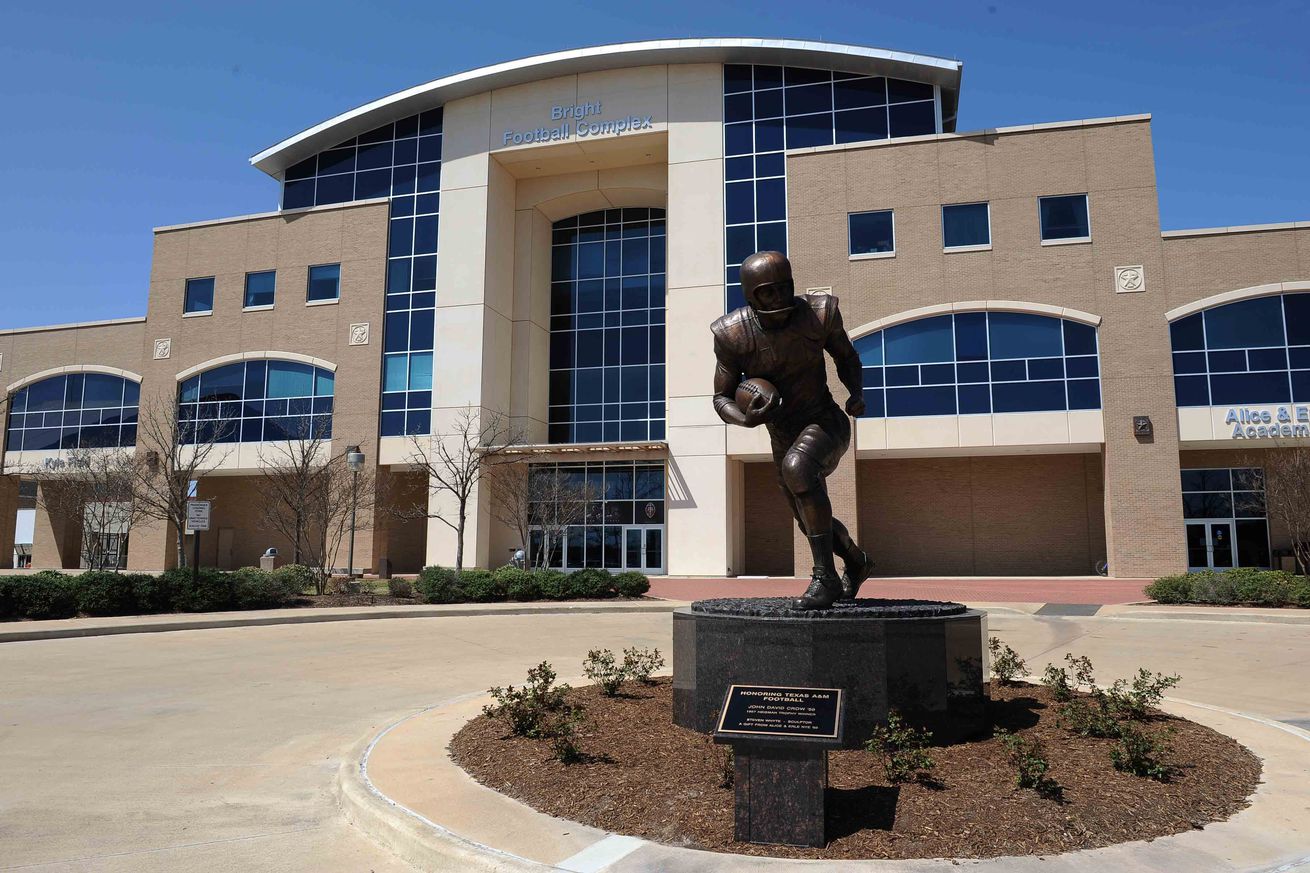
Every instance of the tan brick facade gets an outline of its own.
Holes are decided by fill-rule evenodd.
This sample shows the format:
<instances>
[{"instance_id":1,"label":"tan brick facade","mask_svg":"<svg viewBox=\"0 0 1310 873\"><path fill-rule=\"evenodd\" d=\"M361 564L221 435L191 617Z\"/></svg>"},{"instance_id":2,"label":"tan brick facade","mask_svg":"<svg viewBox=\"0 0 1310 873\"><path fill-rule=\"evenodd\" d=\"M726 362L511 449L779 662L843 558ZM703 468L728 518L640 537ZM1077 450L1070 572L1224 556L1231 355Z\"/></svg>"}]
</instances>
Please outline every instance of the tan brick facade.
<instances>
[{"instance_id":1,"label":"tan brick facade","mask_svg":"<svg viewBox=\"0 0 1310 873\"><path fill-rule=\"evenodd\" d=\"M790 252L799 288L830 286L841 299L848 329L919 307L975 301L1009 301L1075 309L1098 316L1105 441L1100 460L1107 498L1103 502L1103 536L1112 575L1149 576L1180 570L1185 563L1177 471L1179 442L1166 311L1184 302L1257 283L1305 278L1310 232L1300 230L1224 236L1221 240L1161 239L1149 120L1137 118L925 138L914 142L813 149L788 157ZM1088 193L1092 240L1086 244L1042 246L1039 239L1037 198L1042 195ZM944 253L940 227L942 204L990 202L992 250ZM895 210L896 257L872 260L847 258L847 214L876 209ZM973 573L1019 572L1005 567L1028 566L1032 572L1089 572L1100 546L1084 544L1076 555L1058 555L1047 562L978 555L971 561L941 557L928 565L974 565ZM1146 293L1115 293L1114 266L1141 265L1148 280ZM878 487L862 469L860 479L861 535L873 542L881 533L868 519L884 518L868 508L867 489ZM1132 418L1149 415L1155 432L1149 440L1133 436ZM881 572L910 572L914 567L899 559ZM1024 520L1032 516L1024 502L1016 501L1011 511Z\"/></svg>"}]
</instances>

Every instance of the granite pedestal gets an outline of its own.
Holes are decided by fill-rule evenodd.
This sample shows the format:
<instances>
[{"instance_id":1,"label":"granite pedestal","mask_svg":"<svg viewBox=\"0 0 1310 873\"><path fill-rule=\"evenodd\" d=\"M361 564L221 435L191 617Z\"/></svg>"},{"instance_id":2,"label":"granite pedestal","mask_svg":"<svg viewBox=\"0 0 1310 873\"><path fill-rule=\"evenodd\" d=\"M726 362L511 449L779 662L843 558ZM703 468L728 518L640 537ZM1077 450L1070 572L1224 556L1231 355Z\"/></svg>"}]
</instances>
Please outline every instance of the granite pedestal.
<instances>
[{"instance_id":1,"label":"granite pedestal","mask_svg":"<svg viewBox=\"0 0 1310 873\"><path fill-rule=\"evenodd\" d=\"M802 611L790 609L790 600L779 598L701 600L674 611L673 645L674 723L706 734L713 730L730 684L844 689L848 699L843 748L859 748L893 708L913 723L933 731L935 739L948 743L978 735L986 729L984 695L986 615L957 603L863 599L838 604L828 610Z\"/></svg>"}]
</instances>

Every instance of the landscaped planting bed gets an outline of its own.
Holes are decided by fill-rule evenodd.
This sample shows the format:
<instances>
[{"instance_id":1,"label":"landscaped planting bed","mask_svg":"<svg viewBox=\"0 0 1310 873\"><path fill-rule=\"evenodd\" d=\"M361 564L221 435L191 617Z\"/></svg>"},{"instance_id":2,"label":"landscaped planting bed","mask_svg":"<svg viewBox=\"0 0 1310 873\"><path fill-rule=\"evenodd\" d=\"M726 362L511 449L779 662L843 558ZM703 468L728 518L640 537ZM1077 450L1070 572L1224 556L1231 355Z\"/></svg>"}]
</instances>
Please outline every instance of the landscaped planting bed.
<instances>
[{"instance_id":1,"label":"landscaped planting bed","mask_svg":"<svg viewBox=\"0 0 1310 873\"><path fill-rule=\"evenodd\" d=\"M1060 716L1064 706L1049 687L992 682L989 709L998 733L972 742L926 748L933 764L927 777L891 783L885 759L870 751L834 751L829 758L828 847L816 849L744 844L733 840L733 788L729 785L727 750L704 735L673 725L671 681L663 678L651 684L625 683L617 696L606 696L597 685L567 691L569 705L584 707L571 729L574 751L561 757L558 742L512 734L505 719L484 715L469 722L450 743L451 756L477 780L541 811L609 831L704 850L797 858L893 859L1051 854L1179 833L1225 819L1245 807L1260 778L1260 761L1237 742L1199 724L1151 709L1135 728L1165 739L1168 776L1160 780L1117 769L1111 755L1119 740L1078 735ZM1040 749L1046 777L1059 787L1055 792L1019 787L1013 736L1027 750ZM1072 699L1086 704L1091 698L1080 690Z\"/></svg>"}]
</instances>

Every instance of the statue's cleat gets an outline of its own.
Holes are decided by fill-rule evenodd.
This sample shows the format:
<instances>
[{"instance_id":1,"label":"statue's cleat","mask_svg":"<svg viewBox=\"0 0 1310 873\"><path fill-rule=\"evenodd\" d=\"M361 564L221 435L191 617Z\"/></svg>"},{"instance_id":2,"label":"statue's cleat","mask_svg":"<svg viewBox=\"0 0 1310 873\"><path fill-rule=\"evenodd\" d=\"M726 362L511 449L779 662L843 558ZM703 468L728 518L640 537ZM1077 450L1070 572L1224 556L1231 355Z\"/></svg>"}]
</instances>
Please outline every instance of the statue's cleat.
<instances>
[{"instance_id":1,"label":"statue's cleat","mask_svg":"<svg viewBox=\"0 0 1310 873\"><path fill-rule=\"evenodd\" d=\"M804 595L793 601L792 608L800 610L814 610L830 608L839 598L841 594L841 581L834 575L830 575L819 572L815 572L812 576L810 584Z\"/></svg>"},{"instance_id":2,"label":"statue's cleat","mask_svg":"<svg viewBox=\"0 0 1310 873\"><path fill-rule=\"evenodd\" d=\"M860 587L872 574L875 563L862 549L859 554L859 560L846 565L840 580L842 594L840 600L853 600L857 597Z\"/></svg>"}]
</instances>

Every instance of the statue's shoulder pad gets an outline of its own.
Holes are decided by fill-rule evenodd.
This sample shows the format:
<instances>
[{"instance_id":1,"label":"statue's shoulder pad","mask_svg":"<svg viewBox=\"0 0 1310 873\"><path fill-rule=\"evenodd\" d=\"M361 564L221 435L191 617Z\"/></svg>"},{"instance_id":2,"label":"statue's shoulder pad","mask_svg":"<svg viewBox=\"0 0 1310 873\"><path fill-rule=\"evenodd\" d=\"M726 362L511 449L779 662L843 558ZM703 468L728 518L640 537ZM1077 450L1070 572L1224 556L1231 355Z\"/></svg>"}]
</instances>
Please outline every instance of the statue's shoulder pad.
<instances>
[{"instance_id":1,"label":"statue's shoulder pad","mask_svg":"<svg viewBox=\"0 0 1310 873\"><path fill-rule=\"evenodd\" d=\"M730 346L740 344L747 332L743 329L749 322L750 313L748 307L742 307L717 318L711 325L711 331L720 341Z\"/></svg>"}]
</instances>

